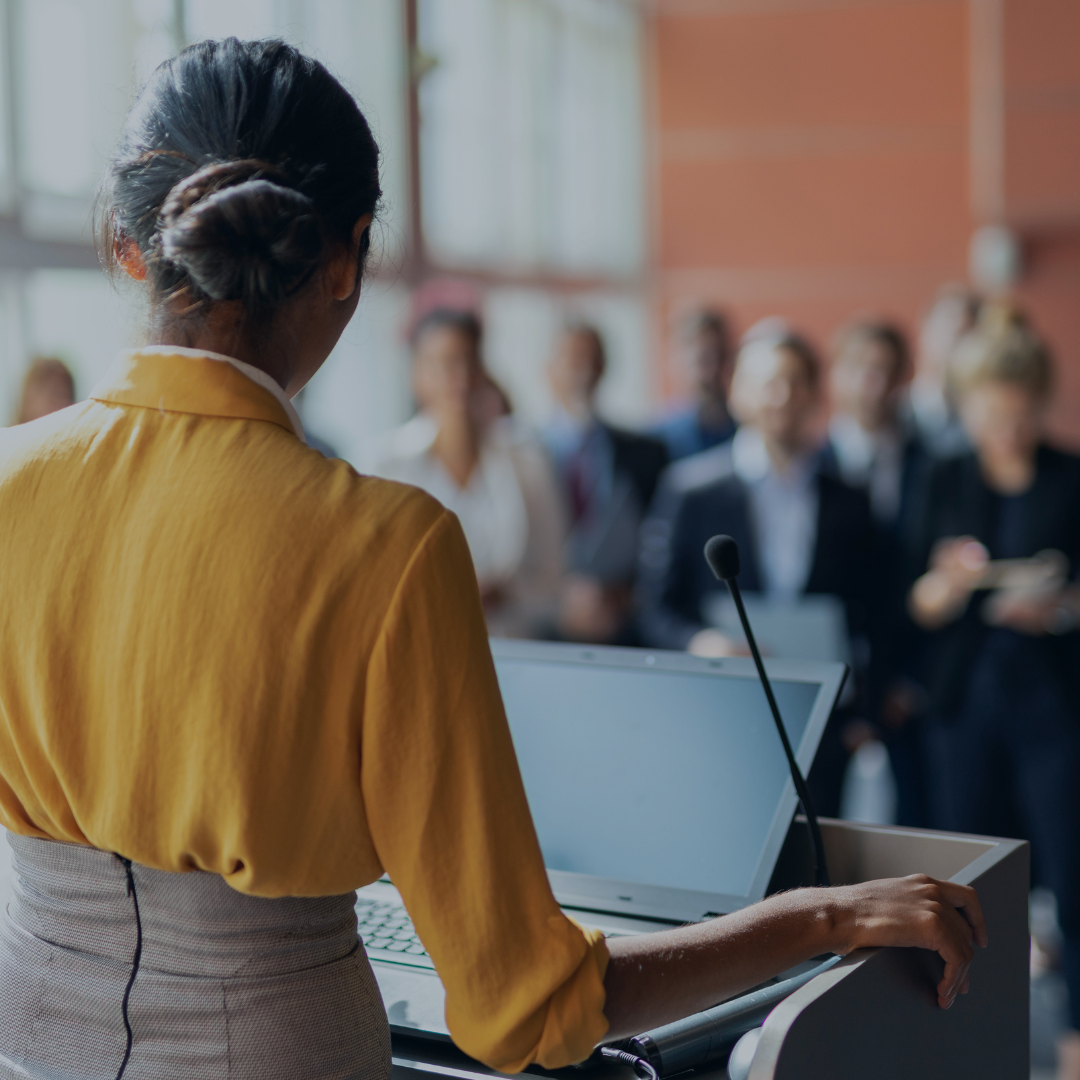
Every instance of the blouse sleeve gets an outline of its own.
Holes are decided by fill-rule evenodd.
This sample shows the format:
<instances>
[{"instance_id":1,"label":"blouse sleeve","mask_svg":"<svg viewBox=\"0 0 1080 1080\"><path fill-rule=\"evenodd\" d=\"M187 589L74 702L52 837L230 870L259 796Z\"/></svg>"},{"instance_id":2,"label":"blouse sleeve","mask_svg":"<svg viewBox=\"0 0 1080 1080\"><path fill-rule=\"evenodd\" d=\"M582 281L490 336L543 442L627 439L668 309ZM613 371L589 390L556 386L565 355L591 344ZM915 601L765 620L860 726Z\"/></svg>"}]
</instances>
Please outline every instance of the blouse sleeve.
<instances>
[{"instance_id":1,"label":"blouse sleeve","mask_svg":"<svg viewBox=\"0 0 1080 1080\"><path fill-rule=\"evenodd\" d=\"M436 521L415 552L392 601L367 673L361 749L361 781L369 828L381 862L401 894L418 934L445 984L447 1025L458 1047L493 1068L517 1073L533 1062L552 1069L586 1058L607 1030L603 982L608 956L601 934L585 932L561 912L550 890L505 718L468 548L456 517L446 512Z\"/></svg>"}]
</instances>

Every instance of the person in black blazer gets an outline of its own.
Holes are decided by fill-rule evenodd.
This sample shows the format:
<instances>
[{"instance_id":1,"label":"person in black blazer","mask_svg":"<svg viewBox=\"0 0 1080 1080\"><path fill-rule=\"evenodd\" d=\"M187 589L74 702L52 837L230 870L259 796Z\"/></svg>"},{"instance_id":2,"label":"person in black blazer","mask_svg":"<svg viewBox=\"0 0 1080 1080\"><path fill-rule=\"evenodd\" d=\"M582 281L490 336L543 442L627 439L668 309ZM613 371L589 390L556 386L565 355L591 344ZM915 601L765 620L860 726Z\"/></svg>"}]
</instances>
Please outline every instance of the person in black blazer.
<instances>
[{"instance_id":1,"label":"person in black blazer","mask_svg":"<svg viewBox=\"0 0 1080 1080\"><path fill-rule=\"evenodd\" d=\"M709 655L730 655L736 647L723 633L708 626L705 611L711 597L723 588L704 561L702 550L710 536L727 532L739 544L742 565L740 584L745 592L761 592L784 600L821 592L844 600L851 636L862 641L871 630L874 533L868 497L825 471L808 429L818 403L820 377L817 358L805 340L786 331L770 337L752 339L740 350L732 387L732 408L742 424L730 446L675 464L668 473L643 532L639 592L641 629L647 644ZM812 792L819 812L835 815L839 808L840 787L847 754L840 739L841 722L830 727L814 766Z\"/></svg>"},{"instance_id":2,"label":"person in black blazer","mask_svg":"<svg viewBox=\"0 0 1080 1080\"><path fill-rule=\"evenodd\" d=\"M877 537L878 592L883 612L874 641L872 698L868 710L890 755L897 793L896 824L924 827L928 824L922 763L921 723L924 700L915 678L914 664L921 637L906 612L907 580L903 543L930 465L930 457L911 418L901 411L903 390L911 375L910 351L904 331L887 321L865 318L846 325L836 337L830 374L832 411L822 465L829 472L869 494Z\"/></svg>"},{"instance_id":3,"label":"person in black blazer","mask_svg":"<svg viewBox=\"0 0 1080 1080\"><path fill-rule=\"evenodd\" d=\"M599 331L583 323L567 327L561 335L548 372L557 407L556 414L542 434L561 480L571 526L566 548L566 576L557 628L558 636L570 640L602 643L637 644L632 603L636 572L639 528L669 457L661 441L615 427L598 417L595 398L606 368L606 352Z\"/></svg>"},{"instance_id":4,"label":"person in black blazer","mask_svg":"<svg viewBox=\"0 0 1080 1080\"><path fill-rule=\"evenodd\" d=\"M1043 418L1051 384L1051 362L1046 348L1024 323L988 308L978 328L961 343L954 365L962 419L974 450L938 464L932 474L912 547L918 576L909 595L912 614L928 635L924 674L931 707L927 743L933 824L948 830L1023 837L1031 840L1034 878L1054 891L1063 937L1062 966L1070 997L1070 1030L1059 1045L1059 1076L1080 1077L1080 632L1080 594L1075 583L1080 564L1080 458L1052 448L1043 441ZM1024 559L1048 550L1058 551L1068 571L1064 579L1036 588L987 589L989 560Z\"/></svg>"}]
</instances>

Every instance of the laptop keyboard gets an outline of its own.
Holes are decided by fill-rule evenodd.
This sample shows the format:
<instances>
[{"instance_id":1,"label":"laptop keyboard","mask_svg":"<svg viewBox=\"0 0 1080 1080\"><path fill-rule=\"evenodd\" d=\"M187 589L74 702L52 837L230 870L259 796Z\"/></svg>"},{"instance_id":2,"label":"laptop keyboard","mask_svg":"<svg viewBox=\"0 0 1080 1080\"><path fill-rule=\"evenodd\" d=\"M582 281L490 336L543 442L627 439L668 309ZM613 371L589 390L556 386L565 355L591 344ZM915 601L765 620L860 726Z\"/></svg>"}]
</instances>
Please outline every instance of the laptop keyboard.
<instances>
[{"instance_id":1,"label":"laptop keyboard","mask_svg":"<svg viewBox=\"0 0 1080 1080\"><path fill-rule=\"evenodd\" d=\"M434 965L419 939L403 904L389 899L378 899L360 896L355 906L358 923L358 931L370 959L425 968L433 971ZM605 938L624 936L626 932L613 929L604 929Z\"/></svg>"},{"instance_id":2,"label":"laptop keyboard","mask_svg":"<svg viewBox=\"0 0 1080 1080\"><path fill-rule=\"evenodd\" d=\"M370 958L430 968L434 966L418 937L403 904L364 898L359 898L356 904L358 930Z\"/></svg>"}]
</instances>

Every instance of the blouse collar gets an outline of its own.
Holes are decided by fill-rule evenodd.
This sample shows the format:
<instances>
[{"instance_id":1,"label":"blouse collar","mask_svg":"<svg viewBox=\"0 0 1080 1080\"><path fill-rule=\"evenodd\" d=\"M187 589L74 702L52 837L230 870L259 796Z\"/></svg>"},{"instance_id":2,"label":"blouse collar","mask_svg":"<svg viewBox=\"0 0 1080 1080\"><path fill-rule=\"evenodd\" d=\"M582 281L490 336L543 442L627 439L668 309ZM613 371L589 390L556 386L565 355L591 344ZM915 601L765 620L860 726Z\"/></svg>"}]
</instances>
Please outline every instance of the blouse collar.
<instances>
[{"instance_id":1,"label":"blouse collar","mask_svg":"<svg viewBox=\"0 0 1080 1080\"><path fill-rule=\"evenodd\" d=\"M176 346L156 345L123 353L108 374L89 394L94 400L176 412L268 421L291 431L302 443L306 441L301 421L294 407L282 388L265 372L240 360L213 352Z\"/></svg>"}]
</instances>

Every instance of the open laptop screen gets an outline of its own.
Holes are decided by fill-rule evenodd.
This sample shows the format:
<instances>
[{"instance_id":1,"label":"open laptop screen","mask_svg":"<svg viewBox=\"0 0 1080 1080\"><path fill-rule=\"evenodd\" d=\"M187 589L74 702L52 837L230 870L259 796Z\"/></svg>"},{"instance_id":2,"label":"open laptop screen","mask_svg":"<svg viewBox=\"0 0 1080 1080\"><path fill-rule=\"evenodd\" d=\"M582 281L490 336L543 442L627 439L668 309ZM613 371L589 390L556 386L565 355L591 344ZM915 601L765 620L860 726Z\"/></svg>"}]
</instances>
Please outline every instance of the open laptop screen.
<instances>
[{"instance_id":1,"label":"open laptop screen","mask_svg":"<svg viewBox=\"0 0 1080 1080\"><path fill-rule=\"evenodd\" d=\"M795 806L783 751L760 684L742 661L711 662L669 654L493 642L499 681L530 806L548 869L628 883L733 897L745 903L762 895ZM826 681L833 681L832 698L840 685L835 679L777 678L773 685L788 734L804 768L813 757L832 699L811 723ZM840 665L801 665L835 674Z\"/></svg>"}]
</instances>

